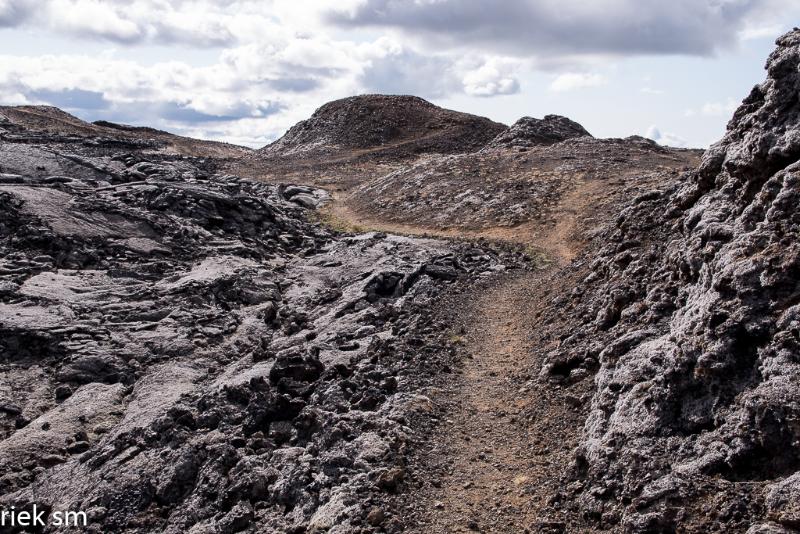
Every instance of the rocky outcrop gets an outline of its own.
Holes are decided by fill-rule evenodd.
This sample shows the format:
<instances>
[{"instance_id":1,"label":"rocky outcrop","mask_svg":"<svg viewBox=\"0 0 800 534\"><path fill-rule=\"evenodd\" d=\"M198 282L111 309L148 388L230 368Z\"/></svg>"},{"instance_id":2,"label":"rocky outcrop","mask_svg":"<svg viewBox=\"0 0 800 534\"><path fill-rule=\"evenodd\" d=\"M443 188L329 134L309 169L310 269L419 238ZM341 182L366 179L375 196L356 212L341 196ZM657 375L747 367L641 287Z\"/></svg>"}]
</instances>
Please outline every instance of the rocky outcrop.
<instances>
[{"instance_id":1,"label":"rocky outcrop","mask_svg":"<svg viewBox=\"0 0 800 534\"><path fill-rule=\"evenodd\" d=\"M446 154L467 152L479 149L506 127L485 118L440 108L418 97L383 95L363 95L330 102L318 109L310 118L295 125L280 139L258 151L254 157L271 159L290 158L310 158L330 156L343 157L350 151L359 151L355 155L374 157L406 157L426 153L441 153Z\"/></svg>"},{"instance_id":2,"label":"rocky outcrop","mask_svg":"<svg viewBox=\"0 0 800 534\"><path fill-rule=\"evenodd\" d=\"M547 145L557 143L568 139L582 137L591 137L590 133L578 123L562 116L556 115L546 115L542 120L530 117L524 117L520 119L506 131L501 133L486 146L486 150L516 148L526 148L537 145Z\"/></svg>"},{"instance_id":3,"label":"rocky outcrop","mask_svg":"<svg viewBox=\"0 0 800 534\"><path fill-rule=\"evenodd\" d=\"M559 298L550 318L569 324L543 372L547 379L570 385L596 370L595 386L584 439L557 505L575 504L583 515L607 527L620 526L627 532L795 532L800 524L797 504L800 500L800 294L800 221L797 214L800 186L800 29L781 37L767 63L768 80L754 88L731 119L725 137L707 151L698 170L633 200L598 241L600 248L584 282L568 297Z\"/></svg>"}]
</instances>

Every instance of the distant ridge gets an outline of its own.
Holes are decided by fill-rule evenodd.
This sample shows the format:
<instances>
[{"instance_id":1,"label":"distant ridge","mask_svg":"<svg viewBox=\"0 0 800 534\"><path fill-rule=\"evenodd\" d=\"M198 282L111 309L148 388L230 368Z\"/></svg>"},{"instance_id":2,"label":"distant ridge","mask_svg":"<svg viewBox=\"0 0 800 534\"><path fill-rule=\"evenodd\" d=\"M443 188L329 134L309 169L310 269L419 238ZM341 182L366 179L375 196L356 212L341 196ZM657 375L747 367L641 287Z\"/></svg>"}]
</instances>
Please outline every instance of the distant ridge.
<instances>
[{"instance_id":1,"label":"distant ridge","mask_svg":"<svg viewBox=\"0 0 800 534\"><path fill-rule=\"evenodd\" d=\"M123 125L106 121L86 122L56 107L41 105L30 105L26 106L0 106L0 117L4 117L11 123L27 130L85 137L106 137L153 140L163 143L165 150L187 156L227 158L237 158L249 153L251 149L227 143L194 139L151 128Z\"/></svg>"}]
</instances>

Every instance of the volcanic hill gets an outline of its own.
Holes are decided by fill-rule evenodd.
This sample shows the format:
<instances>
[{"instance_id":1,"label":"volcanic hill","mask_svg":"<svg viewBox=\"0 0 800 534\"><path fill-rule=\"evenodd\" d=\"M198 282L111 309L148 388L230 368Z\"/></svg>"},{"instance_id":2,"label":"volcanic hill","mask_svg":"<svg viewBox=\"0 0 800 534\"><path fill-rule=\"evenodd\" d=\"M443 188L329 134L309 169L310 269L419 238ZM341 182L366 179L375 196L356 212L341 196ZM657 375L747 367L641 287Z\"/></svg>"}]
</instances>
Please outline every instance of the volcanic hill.
<instances>
[{"instance_id":1,"label":"volcanic hill","mask_svg":"<svg viewBox=\"0 0 800 534\"><path fill-rule=\"evenodd\" d=\"M232 171L262 179L281 181L296 179L346 189L371 174L388 172L424 154L451 154L475 151L483 147L499 133L506 130L506 126L492 121L486 118L441 108L419 97L388 95L362 95L334 101L322 106L308 119L292 127L283 137L250 155L232 167Z\"/></svg>"},{"instance_id":2,"label":"volcanic hill","mask_svg":"<svg viewBox=\"0 0 800 534\"><path fill-rule=\"evenodd\" d=\"M256 156L266 158L305 158L342 156L376 158L385 157L400 158L426 153L459 153L480 149L496 134L505 130L505 126L485 118L441 108L419 97L383 95L363 95L330 102L315 111L312 117L295 125L280 139L258 151Z\"/></svg>"}]
</instances>

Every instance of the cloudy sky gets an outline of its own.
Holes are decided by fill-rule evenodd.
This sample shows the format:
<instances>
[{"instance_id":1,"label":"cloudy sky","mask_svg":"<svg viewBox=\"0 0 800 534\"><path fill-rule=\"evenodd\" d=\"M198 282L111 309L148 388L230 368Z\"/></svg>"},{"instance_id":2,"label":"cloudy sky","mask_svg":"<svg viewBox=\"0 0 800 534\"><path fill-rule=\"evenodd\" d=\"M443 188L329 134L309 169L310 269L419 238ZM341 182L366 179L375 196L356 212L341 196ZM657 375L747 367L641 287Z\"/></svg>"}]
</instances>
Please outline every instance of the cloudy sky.
<instances>
[{"instance_id":1,"label":"cloudy sky","mask_svg":"<svg viewBox=\"0 0 800 534\"><path fill-rule=\"evenodd\" d=\"M596 136L647 135L665 144L704 147L719 138L734 107L764 75L763 65L776 37L800 21L800 0L123 0L0 0L0 104L52 104L87 120L105 120L156 127L191 136L228 141L255 147L265 145L329 100L360 93L416 94L446 107L484 115L509 124L524 115L562 114L580 122Z\"/></svg>"}]
</instances>

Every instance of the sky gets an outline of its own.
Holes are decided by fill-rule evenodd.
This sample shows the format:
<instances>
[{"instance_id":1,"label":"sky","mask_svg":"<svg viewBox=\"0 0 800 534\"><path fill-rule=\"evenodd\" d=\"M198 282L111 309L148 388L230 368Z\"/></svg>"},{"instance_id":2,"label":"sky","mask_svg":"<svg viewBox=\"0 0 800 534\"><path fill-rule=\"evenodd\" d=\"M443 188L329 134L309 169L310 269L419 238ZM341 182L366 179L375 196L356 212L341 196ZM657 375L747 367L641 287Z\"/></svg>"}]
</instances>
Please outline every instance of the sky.
<instances>
[{"instance_id":1,"label":"sky","mask_svg":"<svg viewBox=\"0 0 800 534\"><path fill-rule=\"evenodd\" d=\"M597 137L646 136L666 145L704 148L720 138L732 113L754 85L764 80L764 63L778 36L800 22L800 0L94 0L0 0L0 105L53 104L85 120L103 120L156 127L179 134L258 147L268 144L327 101L361 93L415 94L444 107L481 115L509 124L524 116L564 115L579 122Z\"/></svg>"}]
</instances>

